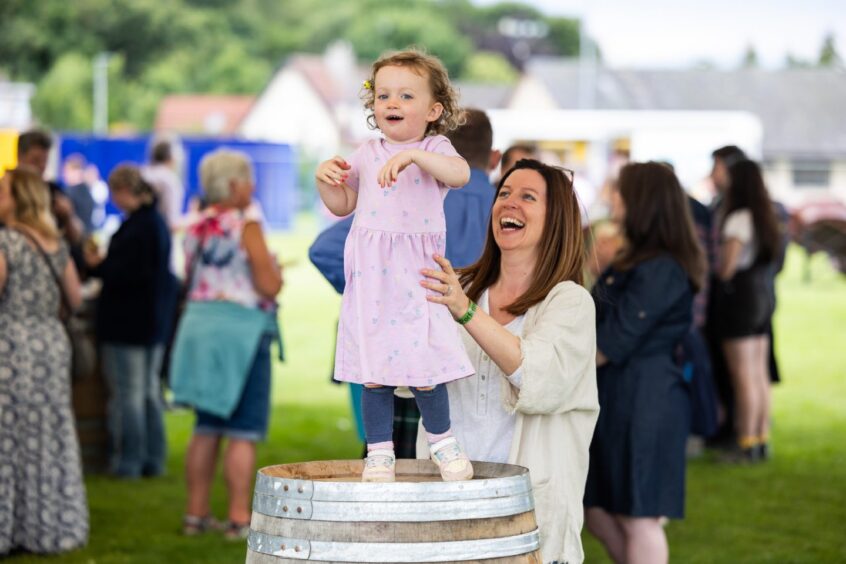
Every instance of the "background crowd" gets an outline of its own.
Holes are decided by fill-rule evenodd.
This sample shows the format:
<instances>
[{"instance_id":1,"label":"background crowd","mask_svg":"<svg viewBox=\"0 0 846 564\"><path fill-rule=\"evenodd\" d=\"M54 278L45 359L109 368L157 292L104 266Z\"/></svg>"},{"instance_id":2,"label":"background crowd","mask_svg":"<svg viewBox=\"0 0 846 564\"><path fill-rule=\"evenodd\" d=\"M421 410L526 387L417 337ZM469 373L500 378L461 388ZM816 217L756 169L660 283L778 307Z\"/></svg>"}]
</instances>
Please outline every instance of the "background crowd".
<instances>
[{"instance_id":1,"label":"background crowd","mask_svg":"<svg viewBox=\"0 0 846 564\"><path fill-rule=\"evenodd\" d=\"M149 168L123 164L108 174L110 200L125 216L103 253L87 236L92 206L77 206L78 194L42 180L51 143L49 135L34 130L19 137L19 168L8 172L0 185L0 338L7 373L0 394L9 407L3 429L1 549L53 553L84 545L88 534L87 508L69 394L70 346L59 309L75 309L81 301L79 277L101 279L96 320L102 366L109 390L110 472L124 479L161 475L166 452L161 375L166 349L176 401L196 407L197 423L186 458L188 501L182 532L189 535L222 529L228 538L242 538L248 533L250 489L257 443L267 435L270 397L270 343L277 338L275 297L282 288L281 268L268 250L252 196L253 176L249 160L241 154L220 150L203 161L200 172L204 198L201 211L185 217L172 211L183 190L168 174L169 146L155 146ZM590 446L589 472L584 501L587 526L616 562L666 561L668 549L661 522L684 515L685 459L695 434L724 451L725 462L759 463L769 459L770 385L775 376L771 320L775 305L774 279L782 265L786 240L782 209L769 199L759 166L733 145L714 150L711 178L719 194L709 209L685 194L668 163L634 163L624 166L607 193L611 217L599 225L582 225L570 172L540 164L535 147L521 144L500 153L493 149L491 125L483 111L469 109L465 125L448 135L472 169L469 185L446 198L448 275L463 267L454 278L499 326L526 339L536 330L532 310L507 308L535 282L511 278L513 256L538 262L538 251L558 239L572 248L544 258L555 267L572 259L567 272L551 272L539 299L585 308L550 291L554 282L592 285L591 315L596 310L596 340L575 347L575 334L562 327L555 329L566 350L596 351L596 393L586 388L583 402L537 407L527 398L550 395L517 386L516 412L537 413L583 413ZM311 246L310 259L339 292L343 290L343 246L352 217L330 226ZM564 214L550 201L534 227L523 200L510 205L508 179L572 193L574 213ZM414 402L397 396L393 435L399 457L415 457L418 419ZM477 376L456 385L453 422L459 435L491 419L467 408L483 383ZM224 524L212 517L208 499L221 440L227 438L223 470L231 504ZM512 377L471 340L478 348L477 373L490 375L489 406L508 404L497 383ZM524 219L520 243L511 248L499 223L504 206ZM183 276L174 277L171 233L185 229ZM509 454L512 433L476 456L521 463ZM549 463L554 447L533 441L527 451L536 450ZM568 217L557 232L543 228L550 217ZM495 189L488 178L498 167L500 178ZM473 272L503 261L491 274ZM56 499L43 495L46 479ZM33 437L32 441L9 441L10 437ZM580 336L594 336L579 323Z\"/></svg>"}]
</instances>

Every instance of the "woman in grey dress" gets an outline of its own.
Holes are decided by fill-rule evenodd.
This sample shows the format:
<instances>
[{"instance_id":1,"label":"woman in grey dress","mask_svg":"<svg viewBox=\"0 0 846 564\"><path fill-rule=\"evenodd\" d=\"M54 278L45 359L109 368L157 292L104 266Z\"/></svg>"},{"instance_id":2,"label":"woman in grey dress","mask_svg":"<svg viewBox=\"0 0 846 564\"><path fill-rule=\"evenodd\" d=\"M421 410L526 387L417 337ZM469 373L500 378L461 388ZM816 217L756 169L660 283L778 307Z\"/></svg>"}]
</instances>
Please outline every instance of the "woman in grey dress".
<instances>
[{"instance_id":1,"label":"woman in grey dress","mask_svg":"<svg viewBox=\"0 0 846 564\"><path fill-rule=\"evenodd\" d=\"M16 549L37 553L56 553L80 547L88 541L89 518L70 394L70 343L58 316L62 291L72 308L80 303L79 281L67 247L61 240L49 212L49 190L37 175L23 170L11 170L0 179L0 234L0 556Z\"/></svg>"}]
</instances>

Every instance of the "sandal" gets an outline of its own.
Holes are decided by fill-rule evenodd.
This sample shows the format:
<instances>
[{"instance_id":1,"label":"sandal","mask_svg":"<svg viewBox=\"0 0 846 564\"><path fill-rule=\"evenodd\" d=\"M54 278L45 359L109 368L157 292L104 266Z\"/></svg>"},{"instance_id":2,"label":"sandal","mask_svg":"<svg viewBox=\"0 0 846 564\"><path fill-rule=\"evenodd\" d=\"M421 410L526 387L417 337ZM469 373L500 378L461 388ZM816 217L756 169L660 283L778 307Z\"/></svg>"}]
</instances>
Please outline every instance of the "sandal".
<instances>
[{"instance_id":1,"label":"sandal","mask_svg":"<svg viewBox=\"0 0 846 564\"><path fill-rule=\"evenodd\" d=\"M204 517L200 517L191 515L184 515L183 519L182 530L183 535L188 536L196 536L209 532L221 530L221 523L212 516L208 515Z\"/></svg>"},{"instance_id":2,"label":"sandal","mask_svg":"<svg viewBox=\"0 0 846 564\"><path fill-rule=\"evenodd\" d=\"M227 521L224 525L224 531L223 535L226 540L233 541L240 541L248 538L250 531L250 523L238 523L231 521Z\"/></svg>"}]
</instances>

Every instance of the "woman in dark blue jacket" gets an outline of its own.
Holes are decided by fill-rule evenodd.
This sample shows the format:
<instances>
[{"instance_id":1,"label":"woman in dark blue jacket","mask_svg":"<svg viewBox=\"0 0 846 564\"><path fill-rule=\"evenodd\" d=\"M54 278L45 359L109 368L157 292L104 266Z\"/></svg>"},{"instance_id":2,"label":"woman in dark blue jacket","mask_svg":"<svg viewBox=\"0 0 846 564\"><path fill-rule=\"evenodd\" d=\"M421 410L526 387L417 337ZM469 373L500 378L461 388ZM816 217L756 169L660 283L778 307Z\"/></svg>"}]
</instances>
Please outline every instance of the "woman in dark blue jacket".
<instances>
[{"instance_id":1,"label":"woman in dark blue jacket","mask_svg":"<svg viewBox=\"0 0 846 564\"><path fill-rule=\"evenodd\" d=\"M129 478L159 475L164 471L166 449L159 378L165 340L175 303L176 287L174 278L169 268L171 241L169 230L156 208L154 194L151 187L143 181L137 168L129 165L120 165L110 174L109 183L112 203L127 215L125 220L112 237L105 258L90 250L86 252L86 261L103 283L97 310L97 334L101 345L103 370L109 387L108 424L111 442L111 471L117 476Z\"/></svg>"},{"instance_id":2,"label":"woman in dark blue jacket","mask_svg":"<svg viewBox=\"0 0 846 564\"><path fill-rule=\"evenodd\" d=\"M674 353L692 324L691 303L705 276L705 258L697 240L685 194L671 168L659 163L634 163L622 168L613 208L614 219L621 224L625 242L611 266L600 276L593 293L597 308L597 371L600 413L590 452L590 466L585 495L586 526L602 542L614 562L667 562L670 555L660 518L682 518L684 509L685 448L690 416L689 395Z\"/></svg>"}]
</instances>

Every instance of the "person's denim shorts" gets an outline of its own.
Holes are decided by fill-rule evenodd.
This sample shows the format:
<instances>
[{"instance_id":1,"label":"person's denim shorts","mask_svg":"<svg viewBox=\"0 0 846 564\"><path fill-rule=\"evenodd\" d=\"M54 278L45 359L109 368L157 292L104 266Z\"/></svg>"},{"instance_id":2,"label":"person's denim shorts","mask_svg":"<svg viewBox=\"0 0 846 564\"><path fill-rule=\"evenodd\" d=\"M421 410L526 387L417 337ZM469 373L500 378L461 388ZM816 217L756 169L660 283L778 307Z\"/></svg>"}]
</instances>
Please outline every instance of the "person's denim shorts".
<instances>
[{"instance_id":1,"label":"person's denim shorts","mask_svg":"<svg viewBox=\"0 0 846 564\"><path fill-rule=\"evenodd\" d=\"M270 345L273 339L271 335L264 335L261 340L237 407L229 418L225 419L201 410L196 411L195 434L225 436L229 438L258 442L264 440L267 433L269 420L271 376Z\"/></svg>"}]
</instances>

